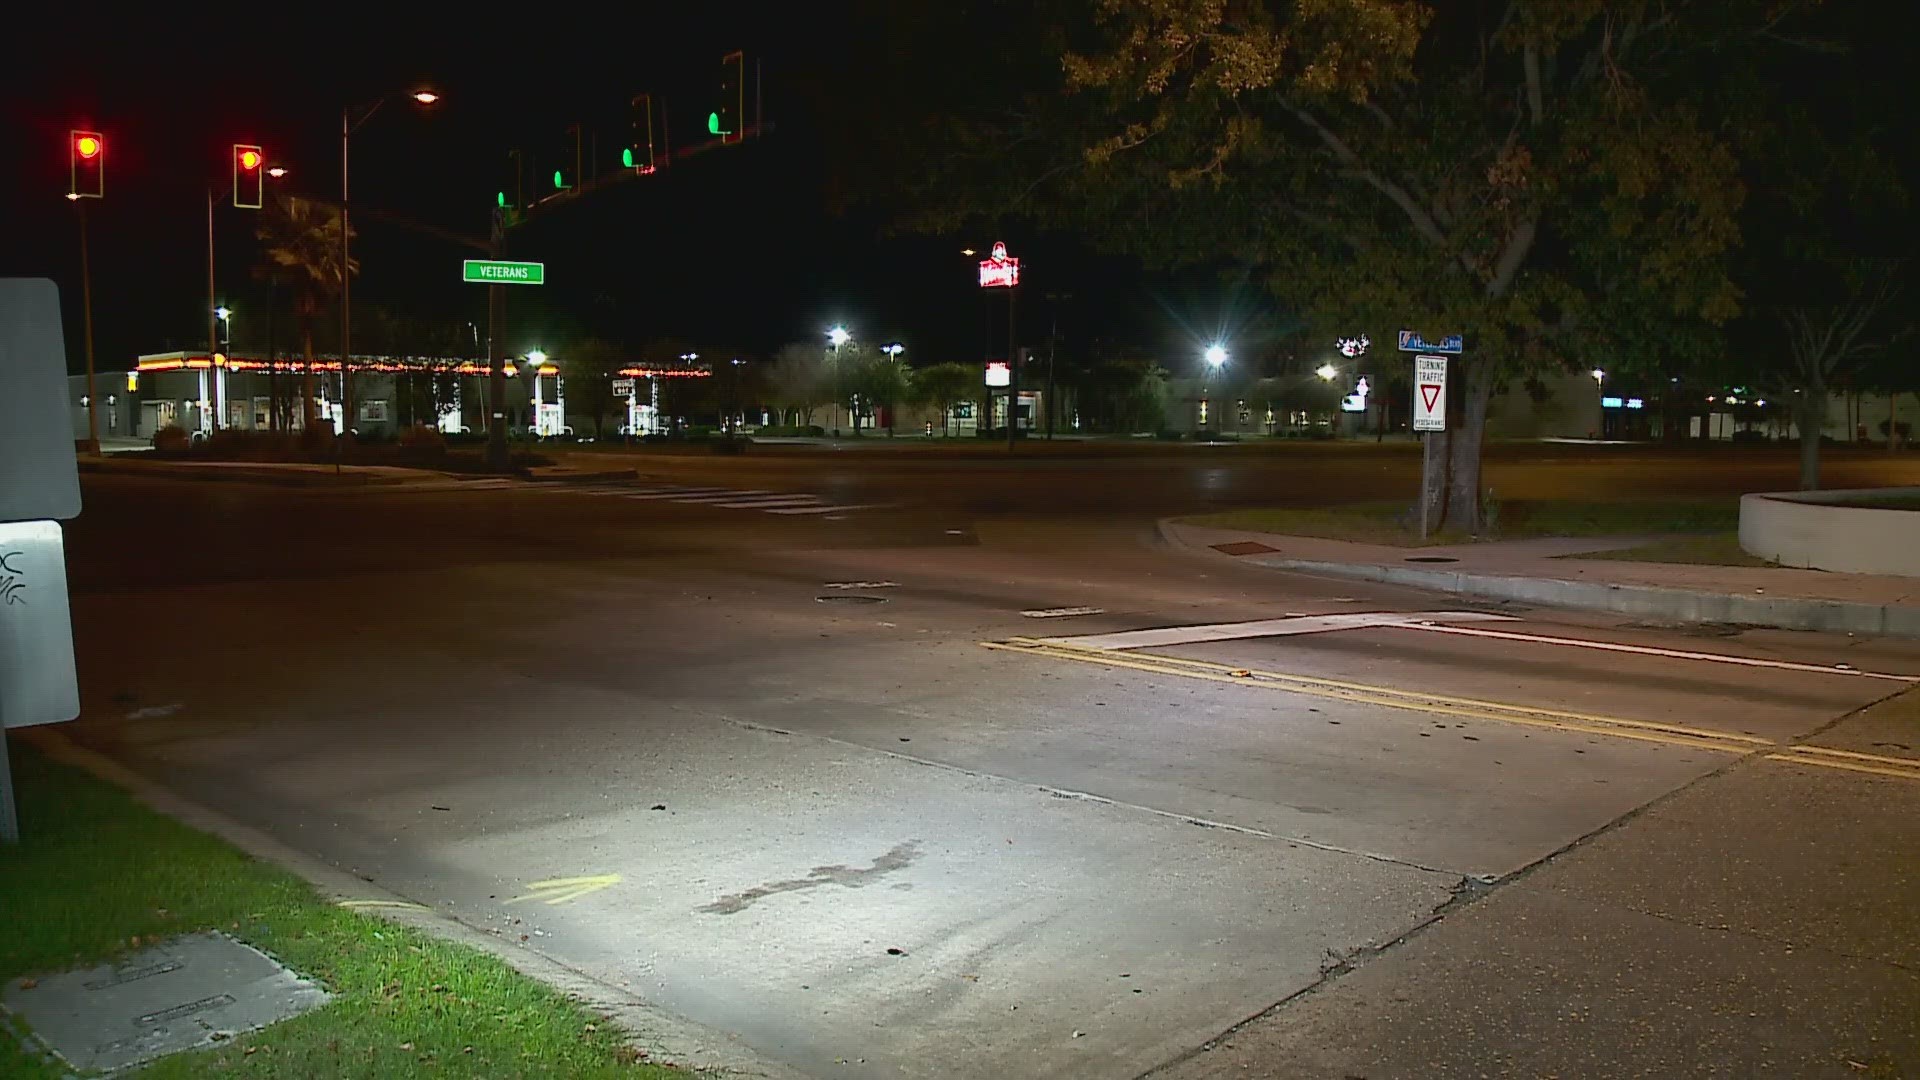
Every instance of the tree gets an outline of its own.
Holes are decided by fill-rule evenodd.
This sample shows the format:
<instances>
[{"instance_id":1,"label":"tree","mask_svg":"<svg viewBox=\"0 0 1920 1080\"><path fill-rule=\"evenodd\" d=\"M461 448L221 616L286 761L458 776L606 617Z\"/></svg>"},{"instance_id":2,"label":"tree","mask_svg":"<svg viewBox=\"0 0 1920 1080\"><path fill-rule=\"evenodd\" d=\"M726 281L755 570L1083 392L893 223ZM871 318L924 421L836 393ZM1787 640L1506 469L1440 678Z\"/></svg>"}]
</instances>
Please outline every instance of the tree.
<instances>
[{"instance_id":1,"label":"tree","mask_svg":"<svg viewBox=\"0 0 1920 1080\"><path fill-rule=\"evenodd\" d=\"M907 365L896 357L878 350L858 349L854 355L850 370L852 397L876 410L883 410L887 413L889 437L894 434L894 423L897 406L910 396L912 375ZM854 429L858 434L858 416L856 412Z\"/></svg>"},{"instance_id":2,"label":"tree","mask_svg":"<svg viewBox=\"0 0 1920 1080\"><path fill-rule=\"evenodd\" d=\"M1734 158L1705 106L1700 66L1736 62L1741 44L1763 30L1779 33L1793 6L1758 0L1529 0L1430 7L1408 0L1248 0L1087 0L1093 18L1063 55L1064 84L1008 114L953 125L962 154L939 159L918 223L946 228L973 217L1015 215L1089 235L1108 248L1167 264L1234 261L1263 270L1275 291L1302 298L1311 321L1323 326L1399 328L1464 334L1468 351L1453 361L1455 416L1432 457L1446 527L1476 532L1481 524L1480 460L1488 403L1496 383L1555 365L1661 363L1702 350L1738 305L1726 268L1742 194Z\"/></svg>"},{"instance_id":3,"label":"tree","mask_svg":"<svg viewBox=\"0 0 1920 1080\"><path fill-rule=\"evenodd\" d=\"M824 354L819 346L806 343L790 343L779 350L768 374L768 382L774 403L785 413L791 412L800 426L812 425L814 412L833 397L827 383Z\"/></svg>"},{"instance_id":4,"label":"tree","mask_svg":"<svg viewBox=\"0 0 1920 1080\"><path fill-rule=\"evenodd\" d=\"M272 264L290 271L295 279L295 312L301 328L305 367L302 384L302 429L312 427L314 394L312 371L314 363L313 328L322 298L338 295L346 276L358 272L358 260L342 265L342 216L336 208L296 196L275 196L260 217L255 236L266 244L265 255Z\"/></svg>"},{"instance_id":5,"label":"tree","mask_svg":"<svg viewBox=\"0 0 1920 1080\"><path fill-rule=\"evenodd\" d=\"M599 338L585 338L568 348L559 358L558 365L566 382L565 389L570 410L590 416L594 425L594 436L597 440L603 435L605 417L619 413L622 400L613 394L613 381L622 367L626 366L625 353L611 343Z\"/></svg>"},{"instance_id":6,"label":"tree","mask_svg":"<svg viewBox=\"0 0 1920 1080\"><path fill-rule=\"evenodd\" d=\"M1800 440L1800 488L1819 487L1820 443L1832 392L1866 382L1896 389L1908 364L1873 365L1912 329L1911 315L1900 303L1911 248L1907 193L1893 159L1908 136L1901 88L1911 75L1885 72L1886 65L1865 65L1841 42L1863 39L1864 29L1846 27L1852 12L1835 11L1812 27L1829 46L1810 56L1773 52L1726 92L1745 108L1736 130L1751 192L1737 277L1748 298L1749 314L1737 324L1727 370L1730 384L1756 387L1774 401L1790 401ZM1818 89L1780 101L1761 92L1763 84L1786 81Z\"/></svg>"},{"instance_id":7,"label":"tree","mask_svg":"<svg viewBox=\"0 0 1920 1080\"><path fill-rule=\"evenodd\" d=\"M913 393L916 400L940 413L942 420L942 435L950 434L954 406L975 396L983 377L978 367L959 363L943 363L915 371L912 383Z\"/></svg>"}]
</instances>

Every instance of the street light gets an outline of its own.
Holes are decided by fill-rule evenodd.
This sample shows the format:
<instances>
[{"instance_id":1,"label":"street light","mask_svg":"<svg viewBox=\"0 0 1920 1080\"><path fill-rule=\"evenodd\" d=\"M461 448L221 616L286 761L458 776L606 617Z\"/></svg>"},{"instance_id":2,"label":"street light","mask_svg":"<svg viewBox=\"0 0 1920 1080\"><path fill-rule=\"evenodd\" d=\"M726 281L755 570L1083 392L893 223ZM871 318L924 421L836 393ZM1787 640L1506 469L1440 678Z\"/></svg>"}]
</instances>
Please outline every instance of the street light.
<instances>
[{"instance_id":1,"label":"street light","mask_svg":"<svg viewBox=\"0 0 1920 1080\"><path fill-rule=\"evenodd\" d=\"M826 333L831 345L837 350L848 342L851 338L850 333L842 326L834 326Z\"/></svg>"},{"instance_id":2,"label":"street light","mask_svg":"<svg viewBox=\"0 0 1920 1080\"><path fill-rule=\"evenodd\" d=\"M1205 362L1212 368L1217 369L1223 366L1229 358L1227 350L1221 345L1217 343L1207 347L1204 353Z\"/></svg>"},{"instance_id":3,"label":"street light","mask_svg":"<svg viewBox=\"0 0 1920 1080\"><path fill-rule=\"evenodd\" d=\"M350 279L351 275L349 205L349 154L351 134L371 118L387 101L399 96L399 92L389 91L358 107L349 106L342 109L341 120L342 157L341 162L341 380L342 428L351 422L350 365ZM422 106L429 106L441 99L436 92L423 88L406 94Z\"/></svg>"},{"instance_id":4,"label":"street light","mask_svg":"<svg viewBox=\"0 0 1920 1080\"><path fill-rule=\"evenodd\" d=\"M216 200L225 196L217 184L210 184L207 189L207 299L209 315L208 332L208 349L209 357L219 349L218 324L227 320L232 312L217 302L215 277L214 210ZM287 176L288 170L284 166L272 165L265 170L267 176L277 179ZM215 383L216 403L220 397L217 386L224 375L215 372L208 377ZM217 414L212 418L214 427L219 427L219 418ZM229 347L231 344L230 323L227 327ZM226 190L232 192L234 184L228 182ZM303 410L303 428L308 413ZM311 409L310 399L304 408Z\"/></svg>"},{"instance_id":5,"label":"street light","mask_svg":"<svg viewBox=\"0 0 1920 1080\"><path fill-rule=\"evenodd\" d=\"M880 346L880 351L887 354L891 357L897 359L898 355L906 350L904 344L895 342Z\"/></svg>"},{"instance_id":6,"label":"street light","mask_svg":"<svg viewBox=\"0 0 1920 1080\"><path fill-rule=\"evenodd\" d=\"M1328 381L1332 381L1338 373L1338 369L1330 363L1324 363L1315 370L1315 374L1322 379Z\"/></svg>"}]
</instances>

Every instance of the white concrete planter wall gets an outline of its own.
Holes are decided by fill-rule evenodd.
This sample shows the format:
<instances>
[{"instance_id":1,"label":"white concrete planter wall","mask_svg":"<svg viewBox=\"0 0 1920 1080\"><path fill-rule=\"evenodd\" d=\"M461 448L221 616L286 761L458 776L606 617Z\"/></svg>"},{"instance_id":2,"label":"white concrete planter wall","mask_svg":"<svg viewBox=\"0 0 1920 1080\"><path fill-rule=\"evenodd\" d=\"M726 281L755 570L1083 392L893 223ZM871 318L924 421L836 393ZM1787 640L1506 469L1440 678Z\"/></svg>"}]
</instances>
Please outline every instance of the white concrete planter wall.
<instances>
[{"instance_id":1,"label":"white concrete planter wall","mask_svg":"<svg viewBox=\"0 0 1920 1080\"><path fill-rule=\"evenodd\" d=\"M1842 572L1920 577L1920 511L1890 510L1847 505L1851 501L1894 494L1920 494L1920 488L1873 489L1749 494L1742 496L1739 519L1739 543L1746 553L1787 566Z\"/></svg>"}]
</instances>

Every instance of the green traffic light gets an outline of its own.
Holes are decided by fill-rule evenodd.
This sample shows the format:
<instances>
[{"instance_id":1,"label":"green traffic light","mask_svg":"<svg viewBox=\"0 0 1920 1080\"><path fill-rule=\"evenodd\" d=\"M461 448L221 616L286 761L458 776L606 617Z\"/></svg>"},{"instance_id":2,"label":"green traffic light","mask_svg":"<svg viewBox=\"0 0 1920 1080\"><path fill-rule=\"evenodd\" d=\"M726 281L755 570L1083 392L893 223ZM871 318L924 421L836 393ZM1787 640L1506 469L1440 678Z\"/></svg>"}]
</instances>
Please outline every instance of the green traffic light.
<instances>
[{"instance_id":1,"label":"green traffic light","mask_svg":"<svg viewBox=\"0 0 1920 1080\"><path fill-rule=\"evenodd\" d=\"M709 116L708 126L710 134L724 134L721 129L720 124L720 120L717 112L712 112Z\"/></svg>"},{"instance_id":2,"label":"green traffic light","mask_svg":"<svg viewBox=\"0 0 1920 1080\"><path fill-rule=\"evenodd\" d=\"M564 182L563 174L561 170L555 170L553 177L553 184L556 189L564 189L566 186Z\"/></svg>"},{"instance_id":3,"label":"green traffic light","mask_svg":"<svg viewBox=\"0 0 1920 1080\"><path fill-rule=\"evenodd\" d=\"M622 159L623 167L630 168L634 167L634 154L632 148L627 148L622 150Z\"/></svg>"},{"instance_id":4,"label":"green traffic light","mask_svg":"<svg viewBox=\"0 0 1920 1080\"><path fill-rule=\"evenodd\" d=\"M507 200L503 190L496 193L497 206L504 209L507 205Z\"/></svg>"}]
</instances>

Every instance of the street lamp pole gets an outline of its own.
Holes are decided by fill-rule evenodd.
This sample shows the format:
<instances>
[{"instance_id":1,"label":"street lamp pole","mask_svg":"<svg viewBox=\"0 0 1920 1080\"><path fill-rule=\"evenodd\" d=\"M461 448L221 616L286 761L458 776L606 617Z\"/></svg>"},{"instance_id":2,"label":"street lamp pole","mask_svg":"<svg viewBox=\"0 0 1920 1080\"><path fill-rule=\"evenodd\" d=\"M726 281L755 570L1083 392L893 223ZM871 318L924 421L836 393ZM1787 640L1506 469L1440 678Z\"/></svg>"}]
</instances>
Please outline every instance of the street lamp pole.
<instances>
[{"instance_id":1,"label":"street lamp pole","mask_svg":"<svg viewBox=\"0 0 1920 1080\"><path fill-rule=\"evenodd\" d=\"M341 343L341 377L342 435L352 421L352 400L350 384L350 277L349 164L350 138L353 131L372 117L396 93L390 92L374 100L356 122L352 118L353 106L343 108L341 116ZM432 105L440 96L429 90L418 90L409 95L422 105Z\"/></svg>"},{"instance_id":2,"label":"street lamp pole","mask_svg":"<svg viewBox=\"0 0 1920 1080\"><path fill-rule=\"evenodd\" d=\"M89 435L91 451L96 455L100 452L98 440L98 396L96 391L93 334L93 321L91 315L91 292L89 250L86 222L85 201L76 199L76 207L79 217L83 289L83 328L87 383Z\"/></svg>"}]
</instances>

